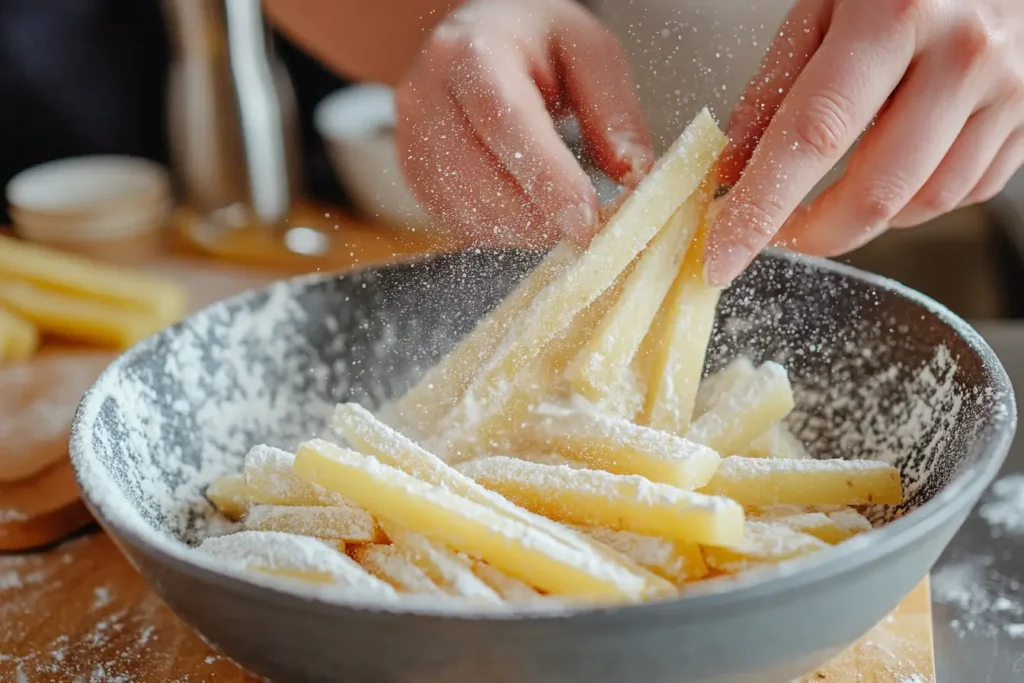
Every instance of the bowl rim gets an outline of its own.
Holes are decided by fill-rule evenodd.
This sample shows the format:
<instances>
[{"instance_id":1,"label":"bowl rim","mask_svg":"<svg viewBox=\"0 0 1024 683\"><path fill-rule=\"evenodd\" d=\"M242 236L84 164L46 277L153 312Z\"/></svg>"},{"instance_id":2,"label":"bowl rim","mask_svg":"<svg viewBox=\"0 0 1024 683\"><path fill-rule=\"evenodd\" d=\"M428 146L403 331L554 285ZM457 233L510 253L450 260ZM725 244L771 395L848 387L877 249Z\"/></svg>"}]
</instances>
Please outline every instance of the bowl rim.
<instances>
[{"instance_id":1,"label":"bowl rim","mask_svg":"<svg viewBox=\"0 0 1024 683\"><path fill-rule=\"evenodd\" d=\"M807 266L851 278L891 292L923 307L965 340L992 376L993 411L1004 417L993 422L988 440L972 442L969 449L976 461L923 505L886 525L805 558L750 573L744 577L658 601L630 604L568 606L557 610L534 608L456 610L450 603L412 602L383 603L334 589L302 585L238 570L198 552L170 535L148 526L135 510L129 516L109 501L110 496L125 498L105 467L96 462L88 435L98 412L94 392L129 360L152 349L161 336L172 333L185 322L170 327L135 345L112 363L83 396L74 416L69 454L80 491L89 510L133 563L123 544L134 546L145 554L195 580L216 584L228 591L246 593L266 602L335 614L347 611L367 616L469 622L562 621L580 619L635 623L642 628L655 628L662 620L713 609L747 607L766 599L775 599L858 571L920 541L973 506L998 473L1011 445L1017 422L1016 402L1010 380L994 351L971 325L936 301L893 280L837 262L770 248L761 257ZM459 256L463 251L421 256L394 264L353 271L311 273L247 291L206 307L188 316L202 315L215 308L276 287L300 289L366 272L420 265Z\"/></svg>"}]
</instances>

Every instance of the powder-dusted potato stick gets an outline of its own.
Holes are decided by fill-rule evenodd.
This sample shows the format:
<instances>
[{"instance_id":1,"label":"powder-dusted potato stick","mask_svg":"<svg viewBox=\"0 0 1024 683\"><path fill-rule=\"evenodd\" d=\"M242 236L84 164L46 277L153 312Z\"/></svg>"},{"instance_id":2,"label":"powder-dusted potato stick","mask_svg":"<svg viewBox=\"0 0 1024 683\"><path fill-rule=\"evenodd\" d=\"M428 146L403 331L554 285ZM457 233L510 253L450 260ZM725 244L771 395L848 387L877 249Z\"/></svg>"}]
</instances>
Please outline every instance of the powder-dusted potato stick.
<instances>
[{"instance_id":1,"label":"powder-dusted potato stick","mask_svg":"<svg viewBox=\"0 0 1024 683\"><path fill-rule=\"evenodd\" d=\"M677 434L685 433L691 422L707 349L713 329L721 289L707 286L703 280L703 254L705 237L709 221L705 218L705 223L699 231L675 280L666 296L640 351L650 357L644 360L648 374L646 378L647 394L641 422L653 428Z\"/></svg>"},{"instance_id":2,"label":"powder-dusted potato stick","mask_svg":"<svg viewBox=\"0 0 1024 683\"><path fill-rule=\"evenodd\" d=\"M579 351L565 372L573 390L595 404L601 404L613 398L623 384L623 375L631 372L631 362L680 268L684 256L700 223L704 202L699 193L695 193L678 210L638 258L632 271L623 283L621 294L615 304L601 320L590 339Z\"/></svg>"},{"instance_id":3,"label":"powder-dusted potato stick","mask_svg":"<svg viewBox=\"0 0 1024 683\"><path fill-rule=\"evenodd\" d=\"M4 307L0 306L0 361L20 361L31 357L38 347L39 343L39 329L25 318Z\"/></svg>"},{"instance_id":4,"label":"powder-dusted potato stick","mask_svg":"<svg viewBox=\"0 0 1024 683\"><path fill-rule=\"evenodd\" d=\"M401 592L407 593L435 595L446 593L436 585L424 571L407 557L401 549L393 545L372 544L360 546L353 549L352 554L353 559L372 575L390 584Z\"/></svg>"},{"instance_id":5,"label":"powder-dusted potato stick","mask_svg":"<svg viewBox=\"0 0 1024 683\"><path fill-rule=\"evenodd\" d=\"M619 474L638 475L653 481L691 490L704 486L712 478L720 460L719 454L707 447L668 433L637 425L624 419L581 411L561 411L538 418L531 427L550 449L563 453L594 468Z\"/></svg>"},{"instance_id":6,"label":"powder-dusted potato stick","mask_svg":"<svg viewBox=\"0 0 1024 683\"><path fill-rule=\"evenodd\" d=\"M695 543L714 545L735 543L743 538L744 516L742 506L725 498L703 495L652 482L640 476L611 474L603 471L541 465L502 456L472 460L460 466L460 470L486 487L529 510L566 523L605 527Z\"/></svg>"},{"instance_id":7,"label":"powder-dusted potato stick","mask_svg":"<svg viewBox=\"0 0 1024 683\"><path fill-rule=\"evenodd\" d=\"M494 403L503 401L519 370L525 366L571 323L576 314L592 302L611 285L678 209L698 188L725 146L726 139L706 109L702 110L688 127L608 222L578 259L539 293L468 389L462 400L472 403Z\"/></svg>"},{"instance_id":8,"label":"powder-dusted potato stick","mask_svg":"<svg viewBox=\"0 0 1024 683\"><path fill-rule=\"evenodd\" d=\"M446 418L438 439L438 451L443 453L449 463L460 462L514 439L529 420L535 404L559 392L565 367L589 337L597 324L616 299L618 288L612 287L588 307L579 313L568 328L559 337L552 341L544 351L516 376L515 383L504 402L471 406L475 417L469 419L461 413L468 405L462 404ZM466 422L473 423L472 429L465 426Z\"/></svg>"},{"instance_id":9,"label":"powder-dusted potato stick","mask_svg":"<svg viewBox=\"0 0 1024 683\"><path fill-rule=\"evenodd\" d=\"M105 303L115 310L125 309L143 313L153 320L157 329L180 319L186 311L186 298L183 290L174 283L118 267L89 260L81 257L9 237L0 236L0 279L18 280L88 302Z\"/></svg>"},{"instance_id":10,"label":"powder-dusted potato stick","mask_svg":"<svg viewBox=\"0 0 1024 683\"><path fill-rule=\"evenodd\" d=\"M407 560L417 566L434 582L446 592L455 596L481 602L500 603L501 597L472 571L470 563L444 546L417 533L413 533L392 522L385 520L382 525L393 544L405 556Z\"/></svg>"},{"instance_id":11,"label":"powder-dusted potato stick","mask_svg":"<svg viewBox=\"0 0 1024 683\"><path fill-rule=\"evenodd\" d=\"M532 587L524 582L514 578L486 563L478 560L470 560L473 572L500 595L503 600L512 603L534 603L544 601L545 597Z\"/></svg>"},{"instance_id":12,"label":"powder-dusted potato stick","mask_svg":"<svg viewBox=\"0 0 1024 683\"><path fill-rule=\"evenodd\" d=\"M548 519L531 513L484 488L395 430L378 420L368 411L357 404L338 404L333 415L332 427L356 449L374 455L383 462L427 483L443 487L478 504L485 506L505 517L541 530L583 557L594 556L599 563L609 563L622 572L641 578L645 586L644 591L650 596L674 594L675 590L672 585L609 548Z\"/></svg>"},{"instance_id":13,"label":"powder-dusted potato stick","mask_svg":"<svg viewBox=\"0 0 1024 683\"><path fill-rule=\"evenodd\" d=\"M396 593L392 587L371 575L342 552L327 542L318 539L286 533L262 531L243 531L229 535L207 538L199 545L197 550L219 558L239 563L249 569L319 583L336 583L381 597L394 597Z\"/></svg>"},{"instance_id":14,"label":"powder-dusted potato stick","mask_svg":"<svg viewBox=\"0 0 1024 683\"><path fill-rule=\"evenodd\" d=\"M294 473L293 468L295 457L292 453L265 445L257 445L252 448L245 457L244 474L251 502L257 504L295 506L350 506L351 502L332 492L310 483Z\"/></svg>"},{"instance_id":15,"label":"powder-dusted potato stick","mask_svg":"<svg viewBox=\"0 0 1024 683\"><path fill-rule=\"evenodd\" d=\"M867 460L797 460L750 458L732 456L723 458L713 478L701 491L708 494L726 496L745 506L767 506L781 504L810 506L829 505L899 504L902 500L902 487L898 470L886 463Z\"/></svg>"},{"instance_id":16,"label":"powder-dusted potato stick","mask_svg":"<svg viewBox=\"0 0 1024 683\"><path fill-rule=\"evenodd\" d=\"M749 380L755 374L757 366L747 356L738 356L732 360L719 370L709 375L701 381L696 396L693 414L694 418L698 417L706 411L720 396L729 391L738 383Z\"/></svg>"},{"instance_id":17,"label":"powder-dusted potato stick","mask_svg":"<svg viewBox=\"0 0 1024 683\"><path fill-rule=\"evenodd\" d=\"M26 282L0 279L0 303L27 320L41 331L66 339L112 348L127 348L160 330L166 324L151 313L127 308L111 303L91 300L62 292L48 290Z\"/></svg>"},{"instance_id":18,"label":"powder-dusted potato stick","mask_svg":"<svg viewBox=\"0 0 1024 683\"><path fill-rule=\"evenodd\" d=\"M244 520L244 528L254 530L277 531L321 538L339 540L349 543L381 543L387 539L370 513L349 503L329 507L311 506L255 505L248 510Z\"/></svg>"},{"instance_id":19,"label":"powder-dusted potato stick","mask_svg":"<svg viewBox=\"0 0 1024 683\"><path fill-rule=\"evenodd\" d=\"M424 534L452 549L483 560L503 571L544 591L558 595L572 595L596 599L641 600L649 589L643 577L623 570L595 555L583 553L559 541L546 532L460 496L448 489L429 484L362 454L314 439L299 446L294 469L301 476L348 497L367 508L383 521L387 520L412 533Z\"/></svg>"},{"instance_id":20,"label":"powder-dusted potato stick","mask_svg":"<svg viewBox=\"0 0 1024 683\"><path fill-rule=\"evenodd\" d=\"M598 527L579 526L578 530L620 552L624 553L639 564L676 583L698 580L707 575L708 571L699 545L638 534L631 532Z\"/></svg>"},{"instance_id":21,"label":"powder-dusted potato stick","mask_svg":"<svg viewBox=\"0 0 1024 683\"><path fill-rule=\"evenodd\" d=\"M744 540L731 546L704 547L704 557L709 566L725 571L735 571L745 568L745 563L775 563L804 556L828 548L828 544L810 535L801 533L781 524L751 520L747 522Z\"/></svg>"},{"instance_id":22,"label":"powder-dusted potato stick","mask_svg":"<svg viewBox=\"0 0 1024 683\"><path fill-rule=\"evenodd\" d=\"M871 524L857 513L851 513L860 518L856 523L842 523L843 517L839 523L829 515L819 512L804 512L802 513L776 516L771 514L765 515L751 515L750 519L758 521L768 521L814 537L824 542L832 545L845 541L857 534L871 529ZM866 528L860 527L859 520L867 524Z\"/></svg>"},{"instance_id":23,"label":"powder-dusted potato stick","mask_svg":"<svg viewBox=\"0 0 1024 683\"><path fill-rule=\"evenodd\" d=\"M686 437L690 440L705 444L723 454L735 454L740 452L756 438L788 414L794 406L794 399L785 368L776 363L766 362L758 368L749 382L739 382L718 398L687 430Z\"/></svg>"},{"instance_id":24,"label":"powder-dusted potato stick","mask_svg":"<svg viewBox=\"0 0 1024 683\"><path fill-rule=\"evenodd\" d=\"M473 379L507 333L515 320L545 286L577 257L577 249L569 243L562 243L553 248L533 271L523 278L513 291L438 363L434 366L405 394L395 403L385 408L386 415L405 430L419 438L433 434L440 420L453 408Z\"/></svg>"},{"instance_id":25,"label":"powder-dusted potato stick","mask_svg":"<svg viewBox=\"0 0 1024 683\"><path fill-rule=\"evenodd\" d=\"M810 459L810 455L796 436L782 423L777 423L769 428L766 432L752 441L739 455L744 455L750 457L760 457L784 459Z\"/></svg>"},{"instance_id":26,"label":"powder-dusted potato stick","mask_svg":"<svg viewBox=\"0 0 1024 683\"><path fill-rule=\"evenodd\" d=\"M232 521L239 521L244 517L251 504L251 500L244 476L240 473L219 477L209 484L205 492L206 496L219 512Z\"/></svg>"}]
</instances>

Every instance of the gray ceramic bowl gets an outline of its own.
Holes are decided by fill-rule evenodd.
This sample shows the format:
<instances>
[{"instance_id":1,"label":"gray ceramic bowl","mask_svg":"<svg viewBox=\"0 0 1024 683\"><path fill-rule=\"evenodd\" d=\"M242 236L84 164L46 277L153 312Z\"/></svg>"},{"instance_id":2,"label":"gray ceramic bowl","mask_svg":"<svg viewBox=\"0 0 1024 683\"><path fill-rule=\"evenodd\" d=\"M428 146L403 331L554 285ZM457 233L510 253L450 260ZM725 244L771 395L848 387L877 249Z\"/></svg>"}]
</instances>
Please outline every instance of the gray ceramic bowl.
<instances>
[{"instance_id":1,"label":"gray ceramic bowl","mask_svg":"<svg viewBox=\"0 0 1024 683\"><path fill-rule=\"evenodd\" d=\"M276 681L338 681L376 683L782 683L823 664L869 629L923 578L999 468L1015 430L1015 405L1007 377L991 350L971 328L939 305L892 282L830 263L766 254L725 296L709 360L711 368L741 352L785 362L797 388L799 406L790 423L819 456L886 459L899 466L908 495L900 508L871 511L889 525L809 559L782 566L722 588L662 603L558 613L457 615L426 605L399 612L353 601L331 591L297 591L270 580L244 580L188 548L211 524L202 488L216 475L239 470L245 450L259 441L289 447L324 429L334 402L353 399L372 407L401 391L503 295L537 255L475 252L345 276L317 275L280 284L214 305L132 349L111 366L83 399L74 424L71 455L87 504L159 595L204 637L243 665Z\"/></svg>"}]
</instances>

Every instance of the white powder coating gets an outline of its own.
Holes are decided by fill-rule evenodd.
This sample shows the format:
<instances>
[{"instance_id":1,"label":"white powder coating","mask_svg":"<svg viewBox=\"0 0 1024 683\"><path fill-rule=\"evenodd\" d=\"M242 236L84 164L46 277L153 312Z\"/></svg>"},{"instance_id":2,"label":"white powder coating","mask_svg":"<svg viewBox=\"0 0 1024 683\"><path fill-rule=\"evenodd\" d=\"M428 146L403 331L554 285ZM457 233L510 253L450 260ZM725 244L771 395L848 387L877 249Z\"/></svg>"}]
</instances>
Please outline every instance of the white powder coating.
<instances>
[{"instance_id":1,"label":"white powder coating","mask_svg":"<svg viewBox=\"0 0 1024 683\"><path fill-rule=\"evenodd\" d=\"M993 534L1000 535L1024 536L1024 474L1015 474L1003 478L995 482L985 500L978 510L981 517L988 523Z\"/></svg>"},{"instance_id":2,"label":"white powder coating","mask_svg":"<svg viewBox=\"0 0 1024 683\"><path fill-rule=\"evenodd\" d=\"M377 578L387 581L402 592L441 595L443 591L417 566L413 563L394 545L373 545L355 548L354 555L358 563Z\"/></svg>"},{"instance_id":3,"label":"white powder coating","mask_svg":"<svg viewBox=\"0 0 1024 683\"><path fill-rule=\"evenodd\" d=\"M555 598L546 598L526 583L512 577L484 562L470 560L472 564L472 569L477 576L497 592L504 600L514 603L530 603L541 602L546 600L553 601Z\"/></svg>"},{"instance_id":4,"label":"white powder coating","mask_svg":"<svg viewBox=\"0 0 1024 683\"><path fill-rule=\"evenodd\" d=\"M261 444L254 447L246 454L244 468L246 482L250 487L259 488L263 494L276 501L297 501L316 502L323 505L351 506L346 499L315 484L306 481L294 473L293 468L295 455L281 449Z\"/></svg>"},{"instance_id":5,"label":"white powder coating","mask_svg":"<svg viewBox=\"0 0 1024 683\"><path fill-rule=\"evenodd\" d=\"M735 481L761 478L775 473L859 472L887 471L892 466L886 463L868 460L847 460L839 459L819 460L809 459L805 460L785 459L750 458L738 456L731 456L723 458L715 475L715 479Z\"/></svg>"},{"instance_id":6,"label":"white powder coating","mask_svg":"<svg viewBox=\"0 0 1024 683\"><path fill-rule=\"evenodd\" d=\"M783 524L757 521L747 521L745 525L745 540L733 548L737 552L746 558L757 561L773 561L795 557L827 549L829 545L813 537L796 531Z\"/></svg>"},{"instance_id":7,"label":"white powder coating","mask_svg":"<svg viewBox=\"0 0 1024 683\"><path fill-rule=\"evenodd\" d=\"M598 541L625 555L642 566L652 569L656 568L665 575L673 577L683 577L686 572L686 558L679 553L675 543L665 539L624 531L600 527L577 527L581 532L589 535Z\"/></svg>"},{"instance_id":8,"label":"white powder coating","mask_svg":"<svg viewBox=\"0 0 1024 683\"><path fill-rule=\"evenodd\" d=\"M407 532L390 524L387 528L393 541L401 547L401 552L406 561L422 568L431 579L441 586L446 588L452 595L472 600L496 603L501 603L500 596L473 573L468 562L441 544L434 542L419 534Z\"/></svg>"},{"instance_id":9,"label":"white powder coating","mask_svg":"<svg viewBox=\"0 0 1024 683\"><path fill-rule=\"evenodd\" d=\"M693 423L687 432L687 438L700 443L707 443L731 429L738 416L745 416L758 410L767 399L789 383L787 371L783 366L773 362L767 362L755 370L754 374L748 378L735 381L716 397Z\"/></svg>"},{"instance_id":10,"label":"white powder coating","mask_svg":"<svg viewBox=\"0 0 1024 683\"><path fill-rule=\"evenodd\" d=\"M375 521L369 512L349 504L339 506L325 507L299 506L260 505L252 506L247 513L244 522L244 528L251 530L278 531L322 538L338 539L350 542L372 542L377 539L379 530Z\"/></svg>"},{"instance_id":11,"label":"white powder coating","mask_svg":"<svg viewBox=\"0 0 1024 683\"><path fill-rule=\"evenodd\" d=\"M520 483L538 491L552 491L570 488L594 497L612 501L627 500L637 505L656 507L674 508L715 513L739 507L734 501L718 496L711 496L679 489L672 486L654 483L643 477L632 475L619 475L599 470L583 469L539 464L505 456L493 456L469 461L458 466L459 471L474 479L485 481L504 481Z\"/></svg>"}]
</instances>

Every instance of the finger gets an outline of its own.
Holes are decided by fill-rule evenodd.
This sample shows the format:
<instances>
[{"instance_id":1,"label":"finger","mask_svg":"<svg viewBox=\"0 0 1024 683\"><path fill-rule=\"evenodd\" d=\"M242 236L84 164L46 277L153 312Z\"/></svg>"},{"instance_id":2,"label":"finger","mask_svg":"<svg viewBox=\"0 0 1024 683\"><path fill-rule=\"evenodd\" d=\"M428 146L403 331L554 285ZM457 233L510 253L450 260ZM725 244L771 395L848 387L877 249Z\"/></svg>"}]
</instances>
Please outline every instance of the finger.
<instances>
[{"instance_id":1,"label":"finger","mask_svg":"<svg viewBox=\"0 0 1024 683\"><path fill-rule=\"evenodd\" d=\"M649 133L628 64L619 43L612 33L581 8L571 4L560 19L553 41L552 50L570 105L576 114L594 163L604 173L617 182L632 187L649 171L655 159Z\"/></svg>"},{"instance_id":2,"label":"finger","mask_svg":"<svg viewBox=\"0 0 1024 683\"><path fill-rule=\"evenodd\" d=\"M881 3L878 12L843 11L857 3L841 4L820 49L806 66L766 130L738 184L733 188L710 234L705 254L705 276L710 284L724 286L740 273L767 243L815 185L847 151L898 84L913 56L914 44L906 26L882 14L891 3Z\"/></svg>"},{"instance_id":3,"label":"finger","mask_svg":"<svg viewBox=\"0 0 1024 683\"><path fill-rule=\"evenodd\" d=\"M1018 128L1011 134L998 153L990 166L976 185L968 194L960 206L967 206L987 201L999 194L1010 180L1018 171L1024 161L1024 128Z\"/></svg>"},{"instance_id":4,"label":"finger","mask_svg":"<svg viewBox=\"0 0 1024 683\"><path fill-rule=\"evenodd\" d=\"M857 248L887 229L890 220L903 210L936 170L964 128L984 88L979 79L972 78L974 67L959 63L955 55L940 45L922 56L896 94L887 113L865 135L842 177L814 201L809 210L795 214L783 229L793 248L813 255L834 256Z\"/></svg>"},{"instance_id":5,"label":"finger","mask_svg":"<svg viewBox=\"0 0 1024 683\"><path fill-rule=\"evenodd\" d=\"M520 47L501 37L486 41L478 38L457 41L451 46L454 69L448 86L476 134L500 165L515 181L533 206L536 215L544 217L547 228L558 231L579 243L586 243L597 229L597 196L590 180L558 134L543 97L532 79Z\"/></svg>"},{"instance_id":6,"label":"finger","mask_svg":"<svg viewBox=\"0 0 1024 683\"><path fill-rule=\"evenodd\" d=\"M889 222L890 227L903 228L919 225L955 209L962 204L969 193L979 182L996 157L1020 118L1019 114L1011 107L993 104L977 111L969 118L965 127L933 174L903 210Z\"/></svg>"},{"instance_id":7,"label":"finger","mask_svg":"<svg viewBox=\"0 0 1024 683\"><path fill-rule=\"evenodd\" d=\"M396 141L405 174L416 196L443 226L469 238L478 246L538 246L555 240L540 232L532 231L534 217L529 203L516 182L502 168L476 136L465 116L440 87L422 88L430 93L424 97L410 86L403 86L397 93L399 122Z\"/></svg>"},{"instance_id":8,"label":"finger","mask_svg":"<svg viewBox=\"0 0 1024 683\"><path fill-rule=\"evenodd\" d=\"M799 0L792 8L781 26L760 66L758 73L750 82L730 116L727 132L730 141L719 162L719 183L730 187L738 180L755 147L786 96L821 43L825 35L832 14L820 11L821 0Z\"/></svg>"}]
</instances>

